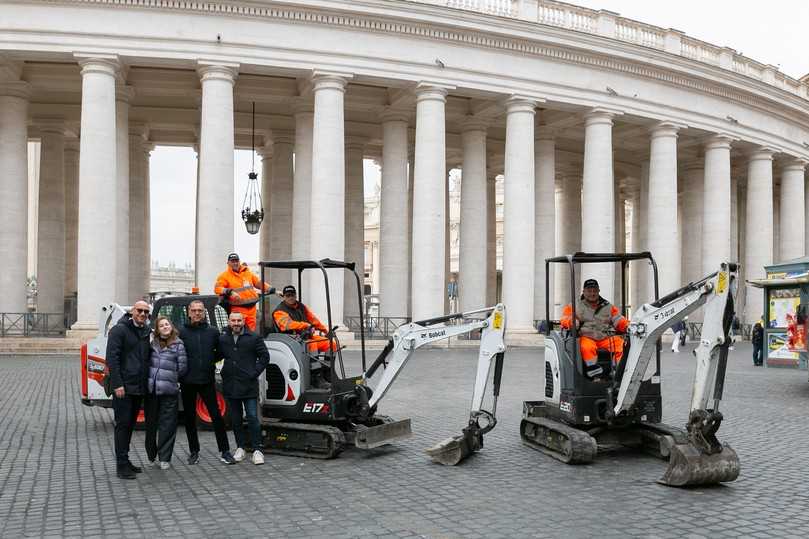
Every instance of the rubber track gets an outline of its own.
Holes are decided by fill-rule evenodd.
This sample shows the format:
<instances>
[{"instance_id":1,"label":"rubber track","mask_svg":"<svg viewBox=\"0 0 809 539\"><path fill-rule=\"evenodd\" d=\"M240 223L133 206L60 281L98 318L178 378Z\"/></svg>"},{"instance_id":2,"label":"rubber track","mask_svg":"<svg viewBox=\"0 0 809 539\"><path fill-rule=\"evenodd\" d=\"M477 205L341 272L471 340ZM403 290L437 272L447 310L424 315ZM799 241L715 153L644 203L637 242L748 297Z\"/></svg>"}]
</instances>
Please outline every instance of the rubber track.
<instances>
[{"instance_id":1,"label":"rubber track","mask_svg":"<svg viewBox=\"0 0 809 539\"><path fill-rule=\"evenodd\" d=\"M318 432L329 439L329 449L327 452L315 451L305 448L291 448L283 449L275 447L265 447L266 451L273 454L277 454L310 458L325 459L330 459L335 457L346 447L346 441L344 433L337 427L326 425L309 424L278 422L266 423L261 425L262 429L268 431L268 437L272 436L272 431L295 431Z\"/></svg>"},{"instance_id":2,"label":"rubber track","mask_svg":"<svg viewBox=\"0 0 809 539\"><path fill-rule=\"evenodd\" d=\"M587 433L551 419L539 417L531 417L522 419L520 431L523 442L530 447L568 464L583 464L593 462L597 452L597 445L595 440ZM568 455L561 452L549 446L546 442L552 432L562 436L571 444L572 452ZM527 436L526 431L529 423L537 429L537 433L531 437Z\"/></svg>"}]
</instances>

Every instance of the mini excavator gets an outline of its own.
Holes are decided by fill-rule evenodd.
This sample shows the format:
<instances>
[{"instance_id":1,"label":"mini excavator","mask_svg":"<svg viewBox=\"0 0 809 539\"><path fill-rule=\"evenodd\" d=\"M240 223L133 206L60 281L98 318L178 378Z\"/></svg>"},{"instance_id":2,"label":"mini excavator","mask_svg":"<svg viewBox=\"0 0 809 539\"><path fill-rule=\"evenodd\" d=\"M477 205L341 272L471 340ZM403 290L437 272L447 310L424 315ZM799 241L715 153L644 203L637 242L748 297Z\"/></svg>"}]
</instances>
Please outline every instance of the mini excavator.
<instances>
[{"instance_id":1,"label":"mini excavator","mask_svg":"<svg viewBox=\"0 0 809 539\"><path fill-rule=\"evenodd\" d=\"M308 350L305 336L279 332L268 312L266 302L262 302L262 324L265 342L270 352L270 363L260 381L260 399L262 415L262 437L265 450L274 453L324 459L333 458L350 445L364 450L374 448L411 436L410 419L395 420L377 413L378 405L415 351L422 346L455 336L480 332L480 344L475 385L469 419L461 435L446 440L426 450L432 460L445 465L456 465L483 447L483 438L496 424L495 413L503 366L505 347L506 310L502 304L465 313L458 313L401 325L395 332L377 358L367 367L365 355L365 337L360 280L353 263L325 259L317 261L272 261L259 263L263 282L266 269L273 268L297 271L300 291L302 271L311 270L322 275L326 296L326 316L330 330L326 336L336 344L331 351L316 354ZM344 270L356 280L360 319L360 348L363 372L356 376L346 376L339 339L332 322L328 270ZM490 410L484 409L485 391L491 376L494 388Z\"/></svg>"},{"instance_id":2,"label":"mini excavator","mask_svg":"<svg viewBox=\"0 0 809 539\"><path fill-rule=\"evenodd\" d=\"M565 463L575 464L592 462L600 449L618 446L636 447L670 461L666 472L658 482L670 486L710 485L736 480L740 470L739 460L733 448L718 441L716 433L723 419L719 406L723 393L737 276L737 264L723 262L716 272L639 308L631 317L622 361L613 367L609 352L599 352L598 363L604 373L595 379L587 376L581 359L576 324L570 330L555 329L550 317L550 305L546 302L547 327L544 360L544 400L525 402L520 430L525 444ZM662 424L662 404L660 386L660 337L666 330L701 306L705 308L701 337L694 353L697 362L687 423L683 429ZM546 259L546 277L551 263L566 264L570 270L570 290L575 319L576 266L589 263L620 263L624 314L627 262L647 260L653 271L655 297L658 293L657 268L650 252L626 254L595 254L581 253Z\"/></svg>"}]
</instances>

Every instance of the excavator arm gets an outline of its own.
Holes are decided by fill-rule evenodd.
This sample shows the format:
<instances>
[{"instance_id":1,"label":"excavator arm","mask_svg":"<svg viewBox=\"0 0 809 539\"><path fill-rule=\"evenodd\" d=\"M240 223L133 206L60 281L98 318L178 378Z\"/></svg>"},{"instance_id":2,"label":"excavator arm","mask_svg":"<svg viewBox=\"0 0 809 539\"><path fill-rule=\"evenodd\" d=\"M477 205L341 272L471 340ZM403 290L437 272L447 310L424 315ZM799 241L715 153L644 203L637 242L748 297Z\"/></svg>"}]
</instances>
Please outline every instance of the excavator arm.
<instances>
[{"instance_id":1,"label":"excavator arm","mask_svg":"<svg viewBox=\"0 0 809 539\"><path fill-rule=\"evenodd\" d=\"M704 317L700 341L695 350L697 366L692 387L686 443L676 443L671 449L669 468L660 483L677 486L714 483L734 480L739 474L739 462L735 453L729 446L720 444L714 436L723 418L717 407L722 397L730 338L729 333L733 317L737 275L737 265L723 263L717 272L675 291L654 303L643 305L632 319L629 327L630 349L624 363L619 368L620 384L613 411L616 417L632 411L641 383L656 349L656 343L664 331L698 308L704 305Z\"/></svg>"},{"instance_id":2,"label":"excavator arm","mask_svg":"<svg viewBox=\"0 0 809 539\"><path fill-rule=\"evenodd\" d=\"M445 440L426 451L434 461L449 465L455 465L482 447L484 434L490 431L496 424L496 405L499 392L505 351L504 336L506 324L506 310L503 304L492 307L412 323L399 327L385 349L363 375L366 385L374 389L368 404L371 410L375 409L376 404L382 399L414 352L421 347L448 338L471 333L476 330L481 330L476 376L468 424L463 430L463 435ZM484 410L485 392L493 366L494 367L492 404L490 410ZM447 323L457 320L470 320L463 323L451 325ZM487 318L473 319L483 314ZM380 374L380 367L384 367Z\"/></svg>"}]
</instances>

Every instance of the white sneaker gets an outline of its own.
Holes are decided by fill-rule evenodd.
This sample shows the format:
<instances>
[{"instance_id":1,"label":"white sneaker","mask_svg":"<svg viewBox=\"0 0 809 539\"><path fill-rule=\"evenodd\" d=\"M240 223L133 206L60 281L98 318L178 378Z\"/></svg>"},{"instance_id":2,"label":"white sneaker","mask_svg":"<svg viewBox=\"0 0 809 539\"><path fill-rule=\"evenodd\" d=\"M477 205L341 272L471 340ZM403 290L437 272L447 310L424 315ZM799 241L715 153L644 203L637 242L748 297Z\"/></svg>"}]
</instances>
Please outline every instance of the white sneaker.
<instances>
[{"instance_id":1,"label":"white sneaker","mask_svg":"<svg viewBox=\"0 0 809 539\"><path fill-rule=\"evenodd\" d=\"M233 457L236 462L240 462L244 460L246 456L246 454L243 448L239 447L233 454Z\"/></svg>"},{"instance_id":2,"label":"white sneaker","mask_svg":"<svg viewBox=\"0 0 809 539\"><path fill-rule=\"evenodd\" d=\"M258 450L254 450L252 460L255 465L260 465L264 464L264 456L262 452Z\"/></svg>"},{"instance_id":3,"label":"white sneaker","mask_svg":"<svg viewBox=\"0 0 809 539\"><path fill-rule=\"evenodd\" d=\"M167 470L171 467L169 462L160 461L159 464L160 469L163 470Z\"/></svg>"}]
</instances>

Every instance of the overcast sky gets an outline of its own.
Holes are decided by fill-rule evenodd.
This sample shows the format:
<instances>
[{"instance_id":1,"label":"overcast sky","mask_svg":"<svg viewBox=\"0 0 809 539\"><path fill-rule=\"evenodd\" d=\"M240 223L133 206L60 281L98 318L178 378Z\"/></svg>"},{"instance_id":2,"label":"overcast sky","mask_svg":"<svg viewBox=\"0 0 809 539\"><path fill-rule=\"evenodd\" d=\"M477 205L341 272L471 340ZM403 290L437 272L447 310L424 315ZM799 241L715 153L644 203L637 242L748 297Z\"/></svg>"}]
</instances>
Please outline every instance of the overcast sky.
<instances>
[{"instance_id":1,"label":"overcast sky","mask_svg":"<svg viewBox=\"0 0 809 539\"><path fill-rule=\"evenodd\" d=\"M766 3L743 0L684 0L663 2L658 0L575 0L570 3L597 9L607 9L629 18L666 28L675 28L691 36L719 46L727 46L757 61L778 66L784 73L797 78L809 73L809 0L770 0ZM152 154L151 162L152 240L152 258L165 265L172 261L181 266L194 261L194 215L196 160L193 150L188 148L157 147ZM234 168L235 188L235 229L234 248L245 261L258 260L258 237L247 234L239 216L250 165L250 151L237 151ZM379 174L371 162L366 160L366 194L370 193ZM257 168L260 173L260 162L257 158Z\"/></svg>"}]
</instances>

